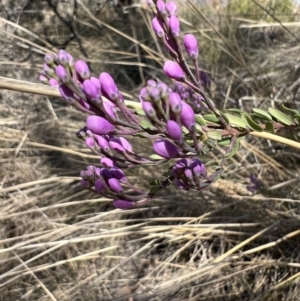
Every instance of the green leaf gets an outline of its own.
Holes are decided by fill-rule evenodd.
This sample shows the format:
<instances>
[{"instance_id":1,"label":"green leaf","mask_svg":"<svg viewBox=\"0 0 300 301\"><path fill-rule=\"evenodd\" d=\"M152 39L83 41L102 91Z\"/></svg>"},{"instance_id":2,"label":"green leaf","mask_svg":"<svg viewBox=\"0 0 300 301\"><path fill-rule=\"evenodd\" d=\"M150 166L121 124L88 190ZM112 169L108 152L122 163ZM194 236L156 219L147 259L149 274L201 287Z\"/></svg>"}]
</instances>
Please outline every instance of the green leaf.
<instances>
[{"instance_id":1,"label":"green leaf","mask_svg":"<svg viewBox=\"0 0 300 301\"><path fill-rule=\"evenodd\" d=\"M217 143L220 145L225 146L226 146L230 144L230 139L228 138L223 140Z\"/></svg>"},{"instance_id":2,"label":"green leaf","mask_svg":"<svg viewBox=\"0 0 300 301\"><path fill-rule=\"evenodd\" d=\"M289 116L277 109L270 107L268 110L269 112L276 120L285 125L291 125L293 121L290 116Z\"/></svg>"},{"instance_id":3,"label":"green leaf","mask_svg":"<svg viewBox=\"0 0 300 301\"><path fill-rule=\"evenodd\" d=\"M150 187L150 194L156 194L159 190L161 187L162 182L159 180L156 180L152 181L149 183Z\"/></svg>"},{"instance_id":4,"label":"green leaf","mask_svg":"<svg viewBox=\"0 0 300 301\"><path fill-rule=\"evenodd\" d=\"M252 119L250 115L246 114L247 115L244 115L249 126L252 130L257 131L263 131L263 128L257 123Z\"/></svg>"},{"instance_id":5,"label":"green leaf","mask_svg":"<svg viewBox=\"0 0 300 301\"><path fill-rule=\"evenodd\" d=\"M227 158L230 158L234 156L237 152L239 148L240 142L243 137L239 138L238 138L234 144L231 151L227 156Z\"/></svg>"},{"instance_id":6,"label":"green leaf","mask_svg":"<svg viewBox=\"0 0 300 301\"><path fill-rule=\"evenodd\" d=\"M265 131L271 133L275 133L273 125L274 124L270 121L268 121L265 125Z\"/></svg>"},{"instance_id":7,"label":"green leaf","mask_svg":"<svg viewBox=\"0 0 300 301\"><path fill-rule=\"evenodd\" d=\"M153 154L149 156L150 159L155 160L163 160L164 158L156 154Z\"/></svg>"},{"instance_id":8,"label":"green leaf","mask_svg":"<svg viewBox=\"0 0 300 301\"><path fill-rule=\"evenodd\" d=\"M221 131L220 131L214 130L216 131L209 131L206 133L209 138L215 140L221 140L222 138L222 136Z\"/></svg>"},{"instance_id":9,"label":"green leaf","mask_svg":"<svg viewBox=\"0 0 300 301\"><path fill-rule=\"evenodd\" d=\"M231 109L227 109L226 112L230 112L240 114L244 113L243 112L241 109L233 108L229 108Z\"/></svg>"},{"instance_id":10,"label":"green leaf","mask_svg":"<svg viewBox=\"0 0 300 301\"><path fill-rule=\"evenodd\" d=\"M241 118L241 117L230 114L224 114L227 118L229 120L229 124L233 126L242 128L247 129L247 122Z\"/></svg>"},{"instance_id":11,"label":"green leaf","mask_svg":"<svg viewBox=\"0 0 300 301\"><path fill-rule=\"evenodd\" d=\"M287 112L288 113L290 113L293 117L300 116L300 112L297 110L286 107L283 103L282 106L283 110Z\"/></svg>"},{"instance_id":12,"label":"green leaf","mask_svg":"<svg viewBox=\"0 0 300 301\"><path fill-rule=\"evenodd\" d=\"M196 123L197 123L202 126L206 126L207 124L204 118L200 115L195 115L195 117Z\"/></svg>"},{"instance_id":13,"label":"green leaf","mask_svg":"<svg viewBox=\"0 0 300 301\"><path fill-rule=\"evenodd\" d=\"M143 118L140 122L140 127L141 125L142 129L147 130L155 130L155 128L148 120L144 119Z\"/></svg>"},{"instance_id":14,"label":"green leaf","mask_svg":"<svg viewBox=\"0 0 300 301\"><path fill-rule=\"evenodd\" d=\"M267 112L263 110L257 108L253 108L253 112L257 114L255 115L259 115L257 116L263 119L272 121L272 119L271 115Z\"/></svg>"},{"instance_id":15,"label":"green leaf","mask_svg":"<svg viewBox=\"0 0 300 301\"><path fill-rule=\"evenodd\" d=\"M299 125L300 125L300 116L296 116L295 118L295 122Z\"/></svg>"},{"instance_id":16,"label":"green leaf","mask_svg":"<svg viewBox=\"0 0 300 301\"><path fill-rule=\"evenodd\" d=\"M141 116L145 116L146 115L143 109L138 108L134 108L134 110L137 114Z\"/></svg>"},{"instance_id":17,"label":"green leaf","mask_svg":"<svg viewBox=\"0 0 300 301\"><path fill-rule=\"evenodd\" d=\"M213 114L205 114L204 116L203 114L203 118L207 121L215 123L218 123L219 121L217 117Z\"/></svg>"}]
</instances>

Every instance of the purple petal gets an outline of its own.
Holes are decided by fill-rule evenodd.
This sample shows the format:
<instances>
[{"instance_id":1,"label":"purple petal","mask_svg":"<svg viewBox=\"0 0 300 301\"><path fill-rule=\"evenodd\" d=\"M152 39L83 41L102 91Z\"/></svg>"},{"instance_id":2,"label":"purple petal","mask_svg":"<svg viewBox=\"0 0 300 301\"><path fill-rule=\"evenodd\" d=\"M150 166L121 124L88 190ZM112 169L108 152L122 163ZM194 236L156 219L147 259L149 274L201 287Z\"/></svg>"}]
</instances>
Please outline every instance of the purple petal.
<instances>
[{"instance_id":1,"label":"purple petal","mask_svg":"<svg viewBox=\"0 0 300 301\"><path fill-rule=\"evenodd\" d=\"M105 135L111 133L115 128L115 126L113 125L105 119L99 116L92 115L87 118L87 122L86 123L87 129L91 130L94 134L103 135Z\"/></svg>"},{"instance_id":2,"label":"purple petal","mask_svg":"<svg viewBox=\"0 0 300 301\"><path fill-rule=\"evenodd\" d=\"M181 142L182 140L182 132L181 128L178 124L178 123L172 120L170 120L167 122L167 126L166 126L169 137L171 139L175 141Z\"/></svg>"},{"instance_id":3,"label":"purple petal","mask_svg":"<svg viewBox=\"0 0 300 301\"><path fill-rule=\"evenodd\" d=\"M108 185L111 189L114 192L118 194L122 193L123 191L123 189L118 179L114 178L110 178L109 180L108 178Z\"/></svg>"},{"instance_id":4,"label":"purple petal","mask_svg":"<svg viewBox=\"0 0 300 301\"><path fill-rule=\"evenodd\" d=\"M95 148L95 142L93 138L91 137L87 137L85 140L86 146L89 148L93 148L91 149Z\"/></svg>"},{"instance_id":5,"label":"purple petal","mask_svg":"<svg viewBox=\"0 0 300 301\"><path fill-rule=\"evenodd\" d=\"M145 113L148 117L152 117L156 116L156 113L154 108L152 104L153 103L147 102L149 101L145 101L142 103L142 107Z\"/></svg>"},{"instance_id":6,"label":"purple petal","mask_svg":"<svg viewBox=\"0 0 300 301\"><path fill-rule=\"evenodd\" d=\"M172 158L176 158L179 155L180 149L176 146L167 140L163 139L157 139L153 144L153 148L156 153L162 157L168 159Z\"/></svg>"},{"instance_id":7,"label":"purple petal","mask_svg":"<svg viewBox=\"0 0 300 301\"><path fill-rule=\"evenodd\" d=\"M180 118L182 125L183 125L189 130L194 130L195 126L195 114L191 106L184 102L182 102L182 109L181 113Z\"/></svg>"},{"instance_id":8,"label":"purple petal","mask_svg":"<svg viewBox=\"0 0 300 301\"><path fill-rule=\"evenodd\" d=\"M152 27L158 37L163 37L165 35L163 25L161 20L156 17L155 16L152 20Z\"/></svg>"},{"instance_id":9,"label":"purple petal","mask_svg":"<svg viewBox=\"0 0 300 301\"><path fill-rule=\"evenodd\" d=\"M114 150L117 151L117 152L122 154L126 152L126 151L122 144L118 138L111 138L109 142L109 146Z\"/></svg>"},{"instance_id":10,"label":"purple petal","mask_svg":"<svg viewBox=\"0 0 300 301\"><path fill-rule=\"evenodd\" d=\"M50 78L49 81L49 85L53 87L59 87L60 86L59 82L55 79L54 78Z\"/></svg>"},{"instance_id":11,"label":"purple petal","mask_svg":"<svg viewBox=\"0 0 300 301\"><path fill-rule=\"evenodd\" d=\"M83 178L80 182L81 186L86 189L88 189L92 187L92 184L88 181L84 179Z\"/></svg>"},{"instance_id":12,"label":"purple petal","mask_svg":"<svg viewBox=\"0 0 300 301\"><path fill-rule=\"evenodd\" d=\"M113 202L113 206L118 209L123 209L123 210L127 209L131 209L135 207L135 203L127 200L114 200Z\"/></svg>"},{"instance_id":13,"label":"purple petal","mask_svg":"<svg viewBox=\"0 0 300 301\"><path fill-rule=\"evenodd\" d=\"M102 157L100 160L100 162L103 166L108 167L113 167L115 166L114 161L109 158L105 157Z\"/></svg>"},{"instance_id":14,"label":"purple petal","mask_svg":"<svg viewBox=\"0 0 300 301\"><path fill-rule=\"evenodd\" d=\"M180 23L178 18L174 15L172 15L169 20L169 24L170 30L172 34L174 37L178 37L180 33Z\"/></svg>"},{"instance_id":15,"label":"purple petal","mask_svg":"<svg viewBox=\"0 0 300 301\"><path fill-rule=\"evenodd\" d=\"M59 50L58 55L58 59L60 64L64 66L67 66L69 61L69 58L67 52L64 50Z\"/></svg>"},{"instance_id":16,"label":"purple petal","mask_svg":"<svg viewBox=\"0 0 300 301\"><path fill-rule=\"evenodd\" d=\"M107 72L102 72L100 75L99 79L101 88L101 93L107 98L112 101L116 100L119 95L119 92L117 87L113 79L110 74L106 73Z\"/></svg>"},{"instance_id":17,"label":"purple petal","mask_svg":"<svg viewBox=\"0 0 300 301\"><path fill-rule=\"evenodd\" d=\"M185 77L185 74L181 67L178 64L178 63L171 61L166 61L163 68L164 72L169 78L174 79L178 81L183 81Z\"/></svg>"},{"instance_id":18,"label":"purple petal","mask_svg":"<svg viewBox=\"0 0 300 301\"><path fill-rule=\"evenodd\" d=\"M196 158L194 158L191 163L190 167L195 177L199 177L206 176L206 170L205 166L202 161Z\"/></svg>"},{"instance_id":19,"label":"purple petal","mask_svg":"<svg viewBox=\"0 0 300 301\"><path fill-rule=\"evenodd\" d=\"M57 76L60 80L62 83L66 83L70 82L70 78L67 72L66 68L61 65L58 65L55 70L55 72Z\"/></svg>"},{"instance_id":20,"label":"purple petal","mask_svg":"<svg viewBox=\"0 0 300 301\"><path fill-rule=\"evenodd\" d=\"M75 70L82 80L90 78L90 71L88 66L86 62L82 60L77 60L75 63Z\"/></svg>"},{"instance_id":21,"label":"purple petal","mask_svg":"<svg viewBox=\"0 0 300 301\"><path fill-rule=\"evenodd\" d=\"M168 1L166 4L166 8L169 16L175 15L176 17L178 14L178 9L176 3L172 1Z\"/></svg>"},{"instance_id":22,"label":"purple petal","mask_svg":"<svg viewBox=\"0 0 300 301\"><path fill-rule=\"evenodd\" d=\"M89 99L99 99L100 95L100 92L98 88L93 82L93 81L89 79L85 79L83 83L83 91Z\"/></svg>"},{"instance_id":23,"label":"purple petal","mask_svg":"<svg viewBox=\"0 0 300 301\"><path fill-rule=\"evenodd\" d=\"M175 92L173 92L169 94L169 102L170 108L173 113L177 114L181 113L182 107L182 102L181 98L179 94Z\"/></svg>"},{"instance_id":24,"label":"purple petal","mask_svg":"<svg viewBox=\"0 0 300 301\"><path fill-rule=\"evenodd\" d=\"M124 173L120 168L114 167L110 169L110 171L113 177L117 179L122 183L128 182L127 181L127 179Z\"/></svg>"},{"instance_id":25,"label":"purple petal","mask_svg":"<svg viewBox=\"0 0 300 301\"><path fill-rule=\"evenodd\" d=\"M108 140L102 136L100 135L95 135L95 137L97 140L99 146L103 151L108 152L109 152L110 148L108 142Z\"/></svg>"},{"instance_id":26,"label":"purple petal","mask_svg":"<svg viewBox=\"0 0 300 301\"><path fill-rule=\"evenodd\" d=\"M98 193L103 194L106 190L106 189L105 185L101 179L99 179L95 181L95 189Z\"/></svg>"},{"instance_id":27,"label":"purple petal","mask_svg":"<svg viewBox=\"0 0 300 301\"><path fill-rule=\"evenodd\" d=\"M61 95L66 101L70 102L74 102L76 100L75 97L74 92L68 88L68 87L64 85L60 85L59 87L59 91Z\"/></svg>"},{"instance_id":28,"label":"purple petal","mask_svg":"<svg viewBox=\"0 0 300 301\"><path fill-rule=\"evenodd\" d=\"M198 56L198 42L194 35L190 34L186 34L184 37L184 45L186 50L188 54L192 59L196 59Z\"/></svg>"}]
</instances>

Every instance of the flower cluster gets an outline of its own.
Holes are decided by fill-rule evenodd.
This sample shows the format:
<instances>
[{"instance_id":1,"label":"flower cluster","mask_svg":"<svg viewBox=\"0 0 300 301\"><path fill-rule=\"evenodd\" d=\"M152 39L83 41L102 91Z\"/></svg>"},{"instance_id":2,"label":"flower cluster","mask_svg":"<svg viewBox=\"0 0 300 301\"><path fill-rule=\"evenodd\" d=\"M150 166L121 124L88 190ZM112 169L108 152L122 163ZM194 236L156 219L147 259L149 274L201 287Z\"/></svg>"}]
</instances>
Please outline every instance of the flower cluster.
<instances>
[{"instance_id":1,"label":"flower cluster","mask_svg":"<svg viewBox=\"0 0 300 301\"><path fill-rule=\"evenodd\" d=\"M180 189L187 190L194 188L198 190L204 189L210 182L208 178L207 179L207 174L206 169L202 161L196 158L191 159L189 158L183 158L179 160L175 164L172 169L172 175L174 176L175 182L176 187ZM203 179L209 181L207 182L203 182Z\"/></svg>"}]
</instances>

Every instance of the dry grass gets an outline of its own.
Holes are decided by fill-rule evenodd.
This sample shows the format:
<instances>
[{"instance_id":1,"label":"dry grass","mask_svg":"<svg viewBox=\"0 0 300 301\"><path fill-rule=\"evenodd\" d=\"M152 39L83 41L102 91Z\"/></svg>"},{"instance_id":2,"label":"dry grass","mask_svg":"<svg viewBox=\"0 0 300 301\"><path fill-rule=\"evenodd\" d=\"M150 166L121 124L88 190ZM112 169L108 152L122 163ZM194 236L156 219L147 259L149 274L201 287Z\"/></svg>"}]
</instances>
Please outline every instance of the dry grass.
<instances>
[{"instance_id":1,"label":"dry grass","mask_svg":"<svg viewBox=\"0 0 300 301\"><path fill-rule=\"evenodd\" d=\"M125 211L113 210L110 201L81 190L78 184L78 172L87 165L99 161L73 135L84 123L84 115L68 107L49 89L42 91L36 83L44 52L57 49L50 42L63 40L68 31L44 4L45 16L50 15L53 26L40 27L35 22L31 28L38 36L24 30L23 25L10 24L1 18L1 76L27 81L25 87L19 82L6 84L0 78L0 86L14 91L1 90L0 107L0 275L0 300L122 300L126 301L157 300L299 300L300 278L299 159L298 151L252 137L244 141L238 154L228 160L223 178L203 193L182 193L170 188L145 208ZM284 42L269 44L266 52L262 46L254 52L237 52L241 44L229 45L223 41L218 20L211 18L214 30L203 21L193 6L185 6L191 20L201 19L194 29L200 37L210 40L204 47L211 45L223 51L217 62L206 63L205 67L214 80L215 87L212 92L220 107L239 106L246 109L256 106L279 105L283 100L299 109L298 80L298 42L287 31L283 36ZM134 71L139 86L150 76L161 77L160 65L165 55L156 40L154 44L146 33L149 27L138 28L130 25L122 32L112 27L112 16L118 18L111 10L105 10L99 19L100 11L89 8L83 0L77 1L79 17L75 23L82 39L74 38L66 48L83 58L82 49L87 53L95 73L104 68L113 72L117 80L132 99L138 88L130 90L135 85L126 73L134 61L138 68ZM265 186L260 195L252 196L246 189L250 173L257 173ZM158 170L136 170L131 175L132 182L141 177L145 181ZM136 14L140 12L140 19L150 20L145 11L139 9L126 16L127 20L137 20ZM206 159L210 164L225 151L218 149ZM257 30L249 28L249 39L267 28L262 26ZM208 19L218 12L212 5L205 15ZM186 25L185 31L192 31L189 20L182 20ZM203 50L203 62L209 62L209 54ZM95 40L96 33L101 29L104 35ZM234 57L230 59L231 68L225 67L229 59L226 53ZM34 2L32 8L39 7L39 2ZM26 15L26 10L20 12L20 16ZM247 69L242 63L247 59ZM32 11L33 21L37 15Z\"/></svg>"}]
</instances>

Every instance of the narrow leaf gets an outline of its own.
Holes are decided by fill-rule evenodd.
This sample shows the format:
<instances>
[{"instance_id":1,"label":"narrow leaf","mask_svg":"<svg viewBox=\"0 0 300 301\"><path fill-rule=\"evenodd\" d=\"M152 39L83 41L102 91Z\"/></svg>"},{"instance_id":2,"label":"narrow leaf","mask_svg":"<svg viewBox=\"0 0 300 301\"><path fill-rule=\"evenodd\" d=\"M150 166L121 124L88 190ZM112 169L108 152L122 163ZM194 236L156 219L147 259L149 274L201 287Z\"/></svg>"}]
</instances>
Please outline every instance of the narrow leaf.
<instances>
[{"instance_id":1,"label":"narrow leaf","mask_svg":"<svg viewBox=\"0 0 300 301\"><path fill-rule=\"evenodd\" d=\"M271 115L278 121L283 124L287 125L291 125L293 121L290 116L289 116L277 109L270 107L268 110Z\"/></svg>"},{"instance_id":2,"label":"narrow leaf","mask_svg":"<svg viewBox=\"0 0 300 301\"><path fill-rule=\"evenodd\" d=\"M253 112L257 114L255 115L259 115L257 116L263 119L272 121L272 119L271 115L267 112L261 109L255 108L253 108Z\"/></svg>"},{"instance_id":3,"label":"narrow leaf","mask_svg":"<svg viewBox=\"0 0 300 301\"><path fill-rule=\"evenodd\" d=\"M218 123L219 121L217 117L213 114L205 114L204 116L203 114L203 118L207 121L215 123Z\"/></svg>"},{"instance_id":4,"label":"narrow leaf","mask_svg":"<svg viewBox=\"0 0 300 301\"><path fill-rule=\"evenodd\" d=\"M274 124L270 121L268 121L265 125L265 131L271 133L275 134L273 133L275 133L273 125Z\"/></svg>"},{"instance_id":5,"label":"narrow leaf","mask_svg":"<svg viewBox=\"0 0 300 301\"><path fill-rule=\"evenodd\" d=\"M241 117L230 114L225 114L229 121L229 123L230 125L242 128L247 129L247 122L241 118Z\"/></svg>"},{"instance_id":6,"label":"narrow leaf","mask_svg":"<svg viewBox=\"0 0 300 301\"><path fill-rule=\"evenodd\" d=\"M257 131L263 131L263 128L257 123L247 114L248 115L244 115L249 126L252 130Z\"/></svg>"},{"instance_id":7,"label":"narrow leaf","mask_svg":"<svg viewBox=\"0 0 300 301\"><path fill-rule=\"evenodd\" d=\"M195 117L196 123L197 123L202 126L206 126L207 124L204 118L200 115L195 115Z\"/></svg>"},{"instance_id":8,"label":"narrow leaf","mask_svg":"<svg viewBox=\"0 0 300 301\"><path fill-rule=\"evenodd\" d=\"M217 131L209 131L206 133L209 138L215 140L220 140L222 139L222 135L221 132L216 130Z\"/></svg>"}]
</instances>

